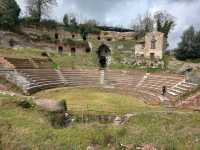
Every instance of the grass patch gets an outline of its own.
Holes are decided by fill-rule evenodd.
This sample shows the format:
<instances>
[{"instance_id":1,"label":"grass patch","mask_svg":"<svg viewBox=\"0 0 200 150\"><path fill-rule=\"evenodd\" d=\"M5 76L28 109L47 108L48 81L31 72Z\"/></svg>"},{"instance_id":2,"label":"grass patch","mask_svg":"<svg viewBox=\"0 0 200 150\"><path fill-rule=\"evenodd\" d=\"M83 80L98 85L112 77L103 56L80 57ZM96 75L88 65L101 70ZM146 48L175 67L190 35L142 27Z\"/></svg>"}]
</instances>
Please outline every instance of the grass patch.
<instances>
[{"instance_id":1,"label":"grass patch","mask_svg":"<svg viewBox=\"0 0 200 150\"><path fill-rule=\"evenodd\" d=\"M61 67L71 68L75 69L73 68L94 68L98 67L97 64L97 58L95 53L93 52L91 53L82 53L78 54L75 56L71 56L64 54L66 55L60 56L59 54L55 53L51 53L51 57L54 62Z\"/></svg>"},{"instance_id":2,"label":"grass patch","mask_svg":"<svg viewBox=\"0 0 200 150\"><path fill-rule=\"evenodd\" d=\"M0 52L1 56L7 57L22 58L32 57L35 58L42 58L41 54L43 54L41 53L46 51L44 50L29 48L20 48L18 49L0 49Z\"/></svg>"},{"instance_id":3,"label":"grass patch","mask_svg":"<svg viewBox=\"0 0 200 150\"><path fill-rule=\"evenodd\" d=\"M67 128L60 128L56 129L52 127L44 111L39 110L35 107L30 109L25 109L17 105L20 99L21 98L0 95L0 149L36 149L40 150L47 149L72 149L85 150L88 145L98 145L100 149L105 150L112 148L119 149L119 144L133 144L133 149L139 145L153 143L160 149L170 149L185 150L189 149L198 150L200 146L199 142L200 140L200 130L199 126L200 122L200 113L173 114L147 113L138 115L134 117L124 126L115 126L112 124L101 124L96 122L83 124L84 123L73 123ZM113 102L117 97L113 97ZM99 95L104 99L103 95ZM111 144L111 148L107 146ZM139 103L133 102L137 105ZM127 106L125 101L125 105Z\"/></svg>"},{"instance_id":4,"label":"grass patch","mask_svg":"<svg viewBox=\"0 0 200 150\"><path fill-rule=\"evenodd\" d=\"M131 96L122 95L115 93L107 92L102 89L91 88L87 88L83 89L84 88L70 89L66 88L62 88L60 89L56 89L39 92L34 96L50 99L60 100L65 99L69 110L76 112L76 111L80 111L81 112L82 110L86 111L88 110L92 112L93 109L94 113L98 113L96 114L103 112L123 114L126 113L138 111L146 111L156 109L162 109L160 108L146 105L143 101L135 98Z\"/></svg>"}]
</instances>

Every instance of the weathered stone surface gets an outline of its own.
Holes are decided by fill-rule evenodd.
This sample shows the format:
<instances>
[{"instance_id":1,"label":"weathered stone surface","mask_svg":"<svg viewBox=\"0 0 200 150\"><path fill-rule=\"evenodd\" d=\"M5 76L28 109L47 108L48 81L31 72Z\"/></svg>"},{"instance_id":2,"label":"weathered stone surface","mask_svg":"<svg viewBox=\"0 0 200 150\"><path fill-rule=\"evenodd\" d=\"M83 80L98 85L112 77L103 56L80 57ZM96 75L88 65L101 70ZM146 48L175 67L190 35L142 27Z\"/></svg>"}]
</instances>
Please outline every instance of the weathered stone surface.
<instances>
[{"instance_id":1,"label":"weathered stone surface","mask_svg":"<svg viewBox=\"0 0 200 150\"><path fill-rule=\"evenodd\" d=\"M62 101L58 101L46 99L43 99L39 100L35 100L36 105L40 106L40 107L49 111L65 111L65 106L64 106ZM64 115L68 116L68 114L66 114Z\"/></svg>"},{"instance_id":2,"label":"weathered stone surface","mask_svg":"<svg viewBox=\"0 0 200 150\"><path fill-rule=\"evenodd\" d=\"M8 89L5 85L1 84L0 85L0 91L7 91Z\"/></svg>"},{"instance_id":3,"label":"weathered stone surface","mask_svg":"<svg viewBox=\"0 0 200 150\"><path fill-rule=\"evenodd\" d=\"M96 150L95 147L91 146L89 146L88 145L87 150Z\"/></svg>"},{"instance_id":4,"label":"weathered stone surface","mask_svg":"<svg viewBox=\"0 0 200 150\"><path fill-rule=\"evenodd\" d=\"M156 59L161 59L163 58L163 54L166 47L166 40L163 33L159 32L150 32L145 35L145 37L144 41L136 44L135 47L135 56L137 57L141 57L141 56L145 58L149 59L153 56L150 55L155 55L152 57L158 58ZM152 48L152 43L153 39L155 42L155 48Z\"/></svg>"},{"instance_id":5,"label":"weathered stone surface","mask_svg":"<svg viewBox=\"0 0 200 150\"><path fill-rule=\"evenodd\" d=\"M114 125L120 125L122 121L122 118L118 116L114 119Z\"/></svg>"}]
</instances>

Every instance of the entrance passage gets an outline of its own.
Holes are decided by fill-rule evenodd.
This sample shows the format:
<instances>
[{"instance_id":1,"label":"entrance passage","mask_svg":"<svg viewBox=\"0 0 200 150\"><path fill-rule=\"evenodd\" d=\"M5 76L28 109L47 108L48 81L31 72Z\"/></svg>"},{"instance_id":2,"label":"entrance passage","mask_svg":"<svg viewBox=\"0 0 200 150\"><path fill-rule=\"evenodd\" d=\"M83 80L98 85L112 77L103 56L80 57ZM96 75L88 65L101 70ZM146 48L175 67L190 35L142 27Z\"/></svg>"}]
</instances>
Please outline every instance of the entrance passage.
<instances>
[{"instance_id":1,"label":"entrance passage","mask_svg":"<svg viewBox=\"0 0 200 150\"><path fill-rule=\"evenodd\" d=\"M75 55L76 53L76 48L71 48L71 55Z\"/></svg>"},{"instance_id":2,"label":"entrance passage","mask_svg":"<svg viewBox=\"0 0 200 150\"><path fill-rule=\"evenodd\" d=\"M100 68L106 68L107 66L108 57L109 57L111 52L109 47L107 45L103 44L99 46L101 47L98 48L97 54L99 62Z\"/></svg>"},{"instance_id":3,"label":"entrance passage","mask_svg":"<svg viewBox=\"0 0 200 150\"><path fill-rule=\"evenodd\" d=\"M150 59L153 60L155 59L155 53L150 53Z\"/></svg>"}]
</instances>

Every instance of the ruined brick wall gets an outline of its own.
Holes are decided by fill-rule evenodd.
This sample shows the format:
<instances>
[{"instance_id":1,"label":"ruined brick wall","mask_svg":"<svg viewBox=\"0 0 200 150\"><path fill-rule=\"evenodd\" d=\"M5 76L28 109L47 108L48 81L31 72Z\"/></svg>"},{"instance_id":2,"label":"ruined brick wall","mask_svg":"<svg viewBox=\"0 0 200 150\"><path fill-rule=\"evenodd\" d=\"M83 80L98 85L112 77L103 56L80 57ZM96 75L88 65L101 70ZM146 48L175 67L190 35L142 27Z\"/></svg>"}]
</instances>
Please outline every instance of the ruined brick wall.
<instances>
[{"instance_id":1,"label":"ruined brick wall","mask_svg":"<svg viewBox=\"0 0 200 150\"><path fill-rule=\"evenodd\" d=\"M162 59L163 58L163 54L165 49L165 45L166 39L165 41L164 33L158 32L150 32L152 33L147 33L145 37L145 56L146 58L150 58L150 54L153 53L154 53L155 57L159 59ZM154 40L155 38L155 49L152 48L151 43L152 45L152 40Z\"/></svg>"},{"instance_id":2,"label":"ruined brick wall","mask_svg":"<svg viewBox=\"0 0 200 150\"><path fill-rule=\"evenodd\" d=\"M144 56L145 50L142 44L136 44L135 47L135 56L141 57L143 54Z\"/></svg>"}]
</instances>

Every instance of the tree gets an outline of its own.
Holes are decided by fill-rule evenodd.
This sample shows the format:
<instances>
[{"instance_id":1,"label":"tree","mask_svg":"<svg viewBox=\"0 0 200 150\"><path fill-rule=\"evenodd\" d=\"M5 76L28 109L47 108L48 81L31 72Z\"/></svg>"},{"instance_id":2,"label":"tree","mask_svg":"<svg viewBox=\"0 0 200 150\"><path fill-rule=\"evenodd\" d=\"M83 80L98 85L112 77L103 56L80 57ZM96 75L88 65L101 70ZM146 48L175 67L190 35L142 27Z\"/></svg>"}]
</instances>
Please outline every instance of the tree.
<instances>
[{"instance_id":1,"label":"tree","mask_svg":"<svg viewBox=\"0 0 200 150\"><path fill-rule=\"evenodd\" d=\"M69 27L69 18L68 14L65 14L63 18L63 22L67 28L68 25Z\"/></svg>"},{"instance_id":2,"label":"tree","mask_svg":"<svg viewBox=\"0 0 200 150\"><path fill-rule=\"evenodd\" d=\"M79 30L81 37L85 40L86 40L89 33L98 33L101 31L97 28L97 24L96 20L89 20L84 23L79 25Z\"/></svg>"},{"instance_id":3,"label":"tree","mask_svg":"<svg viewBox=\"0 0 200 150\"><path fill-rule=\"evenodd\" d=\"M136 24L135 22L132 27L136 32L138 32L139 37L143 37L144 36L146 32L150 32L154 30L156 30L160 32L164 33L165 37L168 38L168 35L172 29L173 29L175 25L175 21L174 17L165 11L159 11L154 14L155 15L150 14L152 13L146 12L143 16L139 15L136 20ZM154 25L156 25L156 29L155 27Z\"/></svg>"},{"instance_id":4,"label":"tree","mask_svg":"<svg viewBox=\"0 0 200 150\"><path fill-rule=\"evenodd\" d=\"M27 0L27 9L29 14L36 22L40 22L42 17L44 16L48 16L47 15L52 6L56 5L56 0Z\"/></svg>"},{"instance_id":5,"label":"tree","mask_svg":"<svg viewBox=\"0 0 200 150\"><path fill-rule=\"evenodd\" d=\"M13 29L18 22L19 20L19 15L21 10L20 9L18 5L15 0L0 0L0 28L7 29Z\"/></svg>"},{"instance_id":6,"label":"tree","mask_svg":"<svg viewBox=\"0 0 200 150\"><path fill-rule=\"evenodd\" d=\"M146 34L144 33L151 32L152 32L154 28L154 20L151 13L147 12L143 15L144 16L139 15L136 20L136 24L135 22L132 26L133 30L136 30L134 31L138 32L139 36L143 36Z\"/></svg>"},{"instance_id":7,"label":"tree","mask_svg":"<svg viewBox=\"0 0 200 150\"><path fill-rule=\"evenodd\" d=\"M168 35L173 28L174 28L175 24L175 22L174 17L165 11L159 11L154 14L154 19L157 27L157 31L164 33L165 37L168 38Z\"/></svg>"},{"instance_id":8,"label":"tree","mask_svg":"<svg viewBox=\"0 0 200 150\"><path fill-rule=\"evenodd\" d=\"M75 28L78 24L75 16L71 16L70 20L70 24L71 26L75 26Z\"/></svg>"},{"instance_id":9,"label":"tree","mask_svg":"<svg viewBox=\"0 0 200 150\"><path fill-rule=\"evenodd\" d=\"M191 27L190 27L186 30L184 32L182 38L181 36L181 41L178 45L178 48L175 53L176 57L177 58L181 60L192 59L200 58L200 31L197 31L197 33L192 25Z\"/></svg>"}]
</instances>

